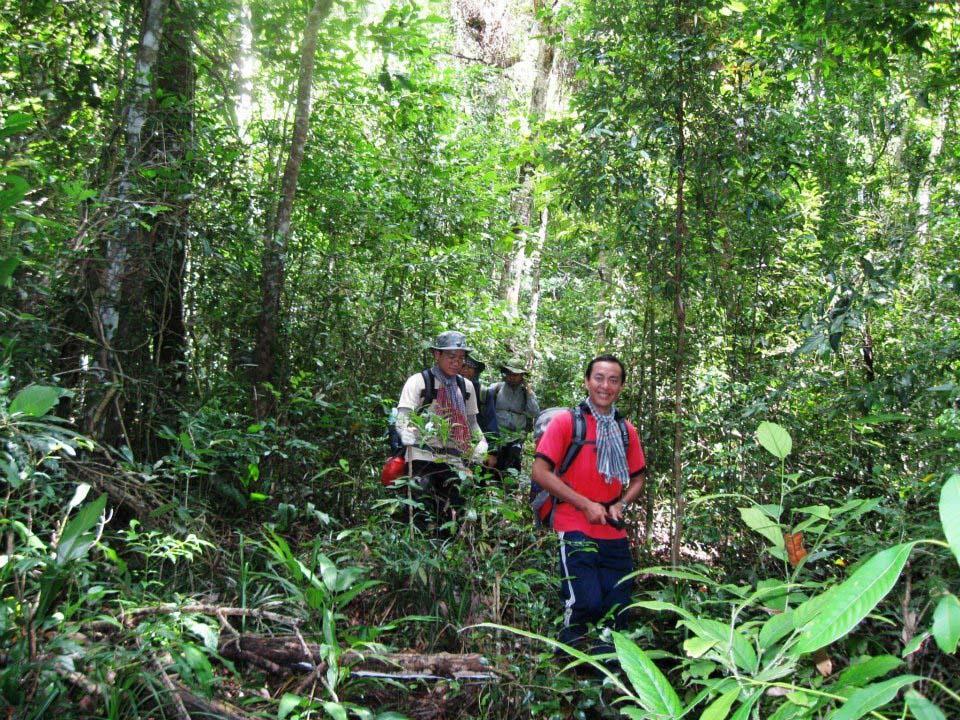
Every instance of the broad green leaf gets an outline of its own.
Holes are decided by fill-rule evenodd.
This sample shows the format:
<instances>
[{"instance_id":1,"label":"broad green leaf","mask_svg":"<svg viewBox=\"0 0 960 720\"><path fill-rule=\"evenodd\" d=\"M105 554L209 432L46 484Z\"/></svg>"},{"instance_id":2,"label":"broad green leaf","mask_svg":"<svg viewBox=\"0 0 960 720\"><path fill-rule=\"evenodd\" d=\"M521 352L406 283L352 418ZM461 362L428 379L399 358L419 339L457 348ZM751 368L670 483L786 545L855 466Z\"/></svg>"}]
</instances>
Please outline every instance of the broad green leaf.
<instances>
[{"instance_id":1,"label":"broad green leaf","mask_svg":"<svg viewBox=\"0 0 960 720\"><path fill-rule=\"evenodd\" d=\"M842 672L836 682L832 687L832 691L845 687L860 687L869 682L888 673L902 665L902 661L893 655L882 655L869 658L851 665Z\"/></svg>"},{"instance_id":2,"label":"broad green leaf","mask_svg":"<svg viewBox=\"0 0 960 720\"><path fill-rule=\"evenodd\" d=\"M960 523L958 519L960 515L960 474L955 474L948 479L941 490L939 506L939 513L944 533L950 547L958 562L960 562Z\"/></svg>"},{"instance_id":3,"label":"broad green leaf","mask_svg":"<svg viewBox=\"0 0 960 720\"><path fill-rule=\"evenodd\" d=\"M614 632L613 637L618 659L623 669L634 688L641 706L656 716L666 718L676 718L682 714L682 706L677 694L668 681L648 656L631 640L621 633Z\"/></svg>"},{"instance_id":4,"label":"broad green leaf","mask_svg":"<svg viewBox=\"0 0 960 720\"><path fill-rule=\"evenodd\" d=\"M801 654L812 652L831 643L845 635L865 618L890 591L898 579L915 543L911 542L898 545L878 553L864 563L844 582L805 602L794 611L795 625L801 631L793 652Z\"/></svg>"},{"instance_id":5,"label":"broad green leaf","mask_svg":"<svg viewBox=\"0 0 960 720\"><path fill-rule=\"evenodd\" d=\"M737 709L731 717L731 720L748 720L751 715L751 711L762 695L762 691L756 691L753 695L748 697Z\"/></svg>"},{"instance_id":6,"label":"broad green leaf","mask_svg":"<svg viewBox=\"0 0 960 720\"><path fill-rule=\"evenodd\" d=\"M25 113L15 112L6 117L3 125L0 129L0 138L22 133L26 131L33 122L33 118Z\"/></svg>"},{"instance_id":7,"label":"broad green leaf","mask_svg":"<svg viewBox=\"0 0 960 720\"><path fill-rule=\"evenodd\" d=\"M19 414L29 417L41 417L45 415L56 405L60 398L70 392L60 387L34 385L30 385L19 391L10 404L9 409L10 415Z\"/></svg>"},{"instance_id":8,"label":"broad green leaf","mask_svg":"<svg viewBox=\"0 0 960 720\"><path fill-rule=\"evenodd\" d=\"M830 520L830 508L826 505L815 505L795 509L795 512L808 514L824 520Z\"/></svg>"},{"instance_id":9,"label":"broad green leaf","mask_svg":"<svg viewBox=\"0 0 960 720\"><path fill-rule=\"evenodd\" d=\"M904 675L882 682L867 686L852 693L845 703L829 716L829 720L857 720L870 712L886 705L893 699L901 688L921 679L918 675Z\"/></svg>"},{"instance_id":10,"label":"broad green leaf","mask_svg":"<svg viewBox=\"0 0 960 720\"><path fill-rule=\"evenodd\" d=\"M760 508L756 506L743 508L738 508L742 518L746 525L763 536L770 540L774 547L784 548L784 541L781 527L776 521L772 519Z\"/></svg>"},{"instance_id":11,"label":"broad green leaf","mask_svg":"<svg viewBox=\"0 0 960 720\"><path fill-rule=\"evenodd\" d=\"M911 689L905 693L905 698L908 708L916 720L946 720L944 713L934 704L925 697L915 690Z\"/></svg>"},{"instance_id":12,"label":"broad green leaf","mask_svg":"<svg viewBox=\"0 0 960 720\"><path fill-rule=\"evenodd\" d=\"M798 720L802 718L806 719L811 717L809 708L804 707L796 704L788 700L780 705L775 712L765 720Z\"/></svg>"},{"instance_id":13,"label":"broad green leaf","mask_svg":"<svg viewBox=\"0 0 960 720\"><path fill-rule=\"evenodd\" d=\"M689 619L694 618L690 612L679 606L671 603L660 601L639 601L630 606L637 607L657 612L671 611L676 613L682 617Z\"/></svg>"},{"instance_id":14,"label":"broad green leaf","mask_svg":"<svg viewBox=\"0 0 960 720\"><path fill-rule=\"evenodd\" d=\"M690 571L668 568L657 566L652 566L637 570L634 574L641 575L653 575L690 580L709 585L714 585L716 581L704 574Z\"/></svg>"},{"instance_id":15,"label":"broad green leaf","mask_svg":"<svg viewBox=\"0 0 960 720\"><path fill-rule=\"evenodd\" d=\"M700 658L707 652L717 645L717 641L698 637L692 637L686 639L683 643L683 647L687 656L694 658Z\"/></svg>"},{"instance_id":16,"label":"broad green leaf","mask_svg":"<svg viewBox=\"0 0 960 720\"><path fill-rule=\"evenodd\" d=\"M335 592L337 588L337 581L338 571L333 561L323 554L318 554L317 561L324 584L330 592Z\"/></svg>"},{"instance_id":17,"label":"broad green leaf","mask_svg":"<svg viewBox=\"0 0 960 720\"><path fill-rule=\"evenodd\" d=\"M917 651L930 636L930 632L924 632L914 636L905 646L901 654L901 658L905 658Z\"/></svg>"},{"instance_id":18,"label":"broad green leaf","mask_svg":"<svg viewBox=\"0 0 960 720\"><path fill-rule=\"evenodd\" d=\"M956 651L958 642L960 638L960 602L954 594L947 594L941 598L934 612L932 632L937 645L944 653L952 654Z\"/></svg>"},{"instance_id":19,"label":"broad green leaf","mask_svg":"<svg viewBox=\"0 0 960 720\"><path fill-rule=\"evenodd\" d=\"M794 624L793 610L771 616L763 625L760 630L758 638L758 642L761 649L765 650L771 647L782 638L790 634L795 629Z\"/></svg>"},{"instance_id":20,"label":"broad green leaf","mask_svg":"<svg viewBox=\"0 0 960 720\"><path fill-rule=\"evenodd\" d=\"M700 716L700 720L725 720L740 693L740 688L737 687L723 694L708 706Z\"/></svg>"},{"instance_id":21,"label":"broad green leaf","mask_svg":"<svg viewBox=\"0 0 960 720\"><path fill-rule=\"evenodd\" d=\"M787 700L797 705L810 708L815 706L817 704L817 700L812 695L799 691L794 691L787 694Z\"/></svg>"},{"instance_id":22,"label":"broad green leaf","mask_svg":"<svg viewBox=\"0 0 960 720\"><path fill-rule=\"evenodd\" d=\"M98 498L80 509L74 517L66 524L57 547L56 564L62 565L72 560L83 557L93 543L95 538L90 532L98 522L106 504L107 494L101 494Z\"/></svg>"},{"instance_id":23,"label":"broad green leaf","mask_svg":"<svg viewBox=\"0 0 960 720\"><path fill-rule=\"evenodd\" d=\"M21 262L21 258L13 255L12 257L0 258L0 287L12 288L12 277L14 272Z\"/></svg>"},{"instance_id":24,"label":"broad green leaf","mask_svg":"<svg viewBox=\"0 0 960 720\"><path fill-rule=\"evenodd\" d=\"M775 423L767 422L762 422L758 427L756 434L758 442L769 452L776 457L781 460L785 459L790 453L792 449L792 439L785 429Z\"/></svg>"},{"instance_id":25,"label":"broad green leaf","mask_svg":"<svg viewBox=\"0 0 960 720\"><path fill-rule=\"evenodd\" d=\"M8 209L20 202L26 195L30 188L29 184L21 176L10 174L4 176L0 176L0 211Z\"/></svg>"},{"instance_id":26,"label":"broad green leaf","mask_svg":"<svg viewBox=\"0 0 960 720\"><path fill-rule=\"evenodd\" d=\"M86 498L91 487L88 483L79 483L75 489L73 496L68 504L67 511L68 513L81 504Z\"/></svg>"},{"instance_id":27,"label":"broad green leaf","mask_svg":"<svg viewBox=\"0 0 960 720\"><path fill-rule=\"evenodd\" d=\"M333 720L348 720L347 710L339 703L327 701L322 704L324 709Z\"/></svg>"},{"instance_id":28,"label":"broad green leaf","mask_svg":"<svg viewBox=\"0 0 960 720\"><path fill-rule=\"evenodd\" d=\"M283 695L280 701L277 714L277 720L284 720L294 709L300 705L302 698L298 695L288 692Z\"/></svg>"},{"instance_id":29,"label":"broad green leaf","mask_svg":"<svg viewBox=\"0 0 960 720\"><path fill-rule=\"evenodd\" d=\"M716 642L720 647L716 648L723 656L729 652L732 644L732 654L734 663L743 670L750 672L756 671L757 657L752 644L740 631L736 630L731 631L731 627L725 623L705 618L692 618L679 623L687 627L700 638Z\"/></svg>"}]
</instances>

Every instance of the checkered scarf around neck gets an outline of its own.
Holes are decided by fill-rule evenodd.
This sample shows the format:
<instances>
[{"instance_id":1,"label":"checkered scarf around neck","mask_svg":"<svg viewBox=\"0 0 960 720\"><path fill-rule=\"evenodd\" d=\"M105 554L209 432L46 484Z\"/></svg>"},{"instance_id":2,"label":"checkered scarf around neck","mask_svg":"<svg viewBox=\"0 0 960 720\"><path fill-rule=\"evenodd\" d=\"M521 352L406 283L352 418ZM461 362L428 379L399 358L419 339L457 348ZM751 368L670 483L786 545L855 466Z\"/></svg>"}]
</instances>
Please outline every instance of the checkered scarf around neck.
<instances>
[{"instance_id":1,"label":"checkered scarf around neck","mask_svg":"<svg viewBox=\"0 0 960 720\"><path fill-rule=\"evenodd\" d=\"M470 434L468 425L464 398L459 391L456 375L449 376L443 373L438 366L434 365L431 369L431 375L441 383L434 404L434 412L449 423L449 439L464 453L469 447Z\"/></svg>"},{"instance_id":2,"label":"checkered scarf around neck","mask_svg":"<svg viewBox=\"0 0 960 720\"><path fill-rule=\"evenodd\" d=\"M598 412L588 396L586 403L597 423L596 440L597 462L597 469L607 484L611 484L616 478L626 485L629 478L629 472L627 467L626 452L617 421L615 408L611 406L609 414L604 415Z\"/></svg>"}]
</instances>

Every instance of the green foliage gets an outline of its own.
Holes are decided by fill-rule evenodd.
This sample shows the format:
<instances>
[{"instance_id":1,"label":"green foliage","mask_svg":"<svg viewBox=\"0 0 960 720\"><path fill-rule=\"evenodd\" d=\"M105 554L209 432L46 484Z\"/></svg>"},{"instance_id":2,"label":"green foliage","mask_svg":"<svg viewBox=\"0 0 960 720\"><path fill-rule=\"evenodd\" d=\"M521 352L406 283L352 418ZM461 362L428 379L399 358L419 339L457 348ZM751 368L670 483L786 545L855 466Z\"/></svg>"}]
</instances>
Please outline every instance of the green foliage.
<instances>
[{"instance_id":1,"label":"green foliage","mask_svg":"<svg viewBox=\"0 0 960 720\"><path fill-rule=\"evenodd\" d=\"M794 718L904 713L937 719L956 712L960 487L960 358L956 132L957 18L954 6L918 2L676 4L621 0L567 3L536 15L558 52L547 119L528 127L529 99L511 53L528 18L505 13L500 24L406 1L382 7L337 4L321 31L307 147L296 193L282 307L281 377L271 418L251 412L263 238L271 233L287 155L299 45L308 2L170 3L167 54L153 76L142 152L131 158L125 132L141 19L138 5L110 0L0 2L0 481L5 487L0 615L2 701L27 716L159 717L167 694L156 665L193 687L242 684L253 711L291 717L379 717L360 706L380 689L349 679L338 663L338 649L372 645L487 652L513 679L489 687L447 686L448 716L580 717L611 712L599 686L557 669L529 643L556 630L552 538L530 533L523 489L511 477L502 488L465 481L469 505L443 538L423 536L406 521L416 496L376 485L383 420L404 378L429 361L424 344L441 329L462 328L488 364L529 349L541 405L570 404L582 394L582 365L600 349L617 352L630 374L620 407L639 427L651 473L640 558L661 562L666 479L679 426L684 549L704 564L641 575L640 621L616 641L631 683L603 674L630 716ZM241 667L227 680L216 654L218 623L196 614L151 616L134 630L116 621L126 609L211 598L249 608L281 604L322 641L329 671L316 694L257 699L261 678ZM100 304L118 247L146 254L118 308L138 342L126 347L104 339ZM521 644L458 631L482 619L525 628ZM88 694L64 672L73 670L102 688L95 711L78 709ZM680 357L673 314L679 289L688 339ZM541 252L535 223L541 209L550 211ZM808 553L791 563L784 533ZM106 639L89 630L97 621L118 626ZM818 650L832 658L834 673L822 678ZM102 358L115 350L120 362L107 373ZM516 280L518 301L503 299Z\"/></svg>"}]
</instances>

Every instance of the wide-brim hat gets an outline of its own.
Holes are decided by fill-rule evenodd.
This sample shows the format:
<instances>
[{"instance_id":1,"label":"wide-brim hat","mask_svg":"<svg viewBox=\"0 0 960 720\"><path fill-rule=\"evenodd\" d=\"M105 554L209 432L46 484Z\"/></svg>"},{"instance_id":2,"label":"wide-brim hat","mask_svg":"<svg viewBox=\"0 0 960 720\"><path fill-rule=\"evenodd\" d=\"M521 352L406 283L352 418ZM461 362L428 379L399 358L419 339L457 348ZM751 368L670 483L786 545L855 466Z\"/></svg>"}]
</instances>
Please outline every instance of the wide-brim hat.
<instances>
[{"instance_id":1,"label":"wide-brim hat","mask_svg":"<svg viewBox=\"0 0 960 720\"><path fill-rule=\"evenodd\" d=\"M514 358L498 366L501 372L505 374L518 374L525 375L529 373L518 359Z\"/></svg>"},{"instance_id":2,"label":"wide-brim hat","mask_svg":"<svg viewBox=\"0 0 960 720\"><path fill-rule=\"evenodd\" d=\"M475 368L478 376L482 374L486 367L485 363L479 360L468 355L465 359L465 364L466 366Z\"/></svg>"},{"instance_id":3,"label":"wide-brim hat","mask_svg":"<svg viewBox=\"0 0 960 720\"><path fill-rule=\"evenodd\" d=\"M468 353L473 349L467 346L465 334L457 331L446 331L439 334L436 338L434 344L430 345L430 349L439 351L452 350L462 350Z\"/></svg>"}]
</instances>

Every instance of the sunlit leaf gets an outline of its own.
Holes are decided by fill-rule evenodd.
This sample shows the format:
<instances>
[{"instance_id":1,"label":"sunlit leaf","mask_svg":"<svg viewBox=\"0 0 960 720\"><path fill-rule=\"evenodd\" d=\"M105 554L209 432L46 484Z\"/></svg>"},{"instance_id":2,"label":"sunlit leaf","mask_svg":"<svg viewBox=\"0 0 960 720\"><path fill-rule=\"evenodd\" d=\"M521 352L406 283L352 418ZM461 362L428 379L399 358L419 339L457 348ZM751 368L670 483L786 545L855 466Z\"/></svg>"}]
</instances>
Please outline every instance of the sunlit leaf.
<instances>
[{"instance_id":1,"label":"sunlit leaf","mask_svg":"<svg viewBox=\"0 0 960 720\"><path fill-rule=\"evenodd\" d=\"M780 525L776 521L772 519L757 506L738 508L742 519L746 525L766 538L776 547L780 548L784 548L784 539Z\"/></svg>"},{"instance_id":2,"label":"sunlit leaf","mask_svg":"<svg viewBox=\"0 0 960 720\"><path fill-rule=\"evenodd\" d=\"M934 612L932 632L937 645L944 653L951 654L955 652L960 638L960 601L954 594L947 594L940 599Z\"/></svg>"},{"instance_id":3,"label":"sunlit leaf","mask_svg":"<svg viewBox=\"0 0 960 720\"><path fill-rule=\"evenodd\" d=\"M883 676L902 665L902 661L894 656L890 655L882 655L869 658L851 665L842 672L832 687L833 691L845 687L860 687L870 681Z\"/></svg>"},{"instance_id":4,"label":"sunlit leaf","mask_svg":"<svg viewBox=\"0 0 960 720\"><path fill-rule=\"evenodd\" d=\"M348 720L347 709L339 703L329 701L323 702L323 707L326 713L334 720Z\"/></svg>"},{"instance_id":5,"label":"sunlit leaf","mask_svg":"<svg viewBox=\"0 0 960 720\"><path fill-rule=\"evenodd\" d=\"M102 493L98 498L80 509L77 513L65 526L57 548L56 563L61 565L84 556L95 539L94 535L90 532L97 524L105 508L107 495Z\"/></svg>"},{"instance_id":6,"label":"sunlit leaf","mask_svg":"<svg viewBox=\"0 0 960 720\"><path fill-rule=\"evenodd\" d=\"M12 257L0 258L0 287L4 287L8 288L12 287L12 276L21 262L21 258L16 256L10 256Z\"/></svg>"},{"instance_id":7,"label":"sunlit leaf","mask_svg":"<svg viewBox=\"0 0 960 720\"><path fill-rule=\"evenodd\" d=\"M696 617L679 622L687 627L700 638L716 642L719 646L717 650L723 654L732 653L734 663L743 670L750 671L755 670L757 663L757 656L752 644L739 629L733 629L728 625L712 619L701 617Z\"/></svg>"},{"instance_id":8,"label":"sunlit leaf","mask_svg":"<svg viewBox=\"0 0 960 720\"><path fill-rule=\"evenodd\" d=\"M779 459L783 460L789 455L792 449L792 439L786 430L777 424L764 421L758 427L756 433L757 440L766 450Z\"/></svg>"},{"instance_id":9,"label":"sunlit leaf","mask_svg":"<svg viewBox=\"0 0 960 720\"><path fill-rule=\"evenodd\" d=\"M906 692L904 696L909 710L916 720L946 720L944 713L933 703L915 690L912 689Z\"/></svg>"},{"instance_id":10,"label":"sunlit leaf","mask_svg":"<svg viewBox=\"0 0 960 720\"><path fill-rule=\"evenodd\" d=\"M682 711L682 705L675 691L666 678L640 647L623 634L614 632L613 636L618 658L623 669L635 690L640 704L649 712L658 717L669 718L679 717Z\"/></svg>"},{"instance_id":11,"label":"sunlit leaf","mask_svg":"<svg viewBox=\"0 0 960 720\"><path fill-rule=\"evenodd\" d=\"M898 579L915 543L905 543L880 552L861 565L846 581L805 602L794 610L795 626L801 631L793 652L802 654L813 652L844 636L865 618L888 593Z\"/></svg>"},{"instance_id":12,"label":"sunlit leaf","mask_svg":"<svg viewBox=\"0 0 960 720\"><path fill-rule=\"evenodd\" d=\"M67 512L71 511L82 503L86 498L91 487L88 483L79 483L75 489L74 494L67 506Z\"/></svg>"},{"instance_id":13,"label":"sunlit leaf","mask_svg":"<svg viewBox=\"0 0 960 720\"><path fill-rule=\"evenodd\" d=\"M958 519L960 515L960 474L954 474L946 482L941 491L939 506L939 512L944 534L955 557L960 563L960 523Z\"/></svg>"},{"instance_id":14,"label":"sunlit leaf","mask_svg":"<svg viewBox=\"0 0 960 720\"><path fill-rule=\"evenodd\" d=\"M725 720L735 702L740 694L740 688L738 687L723 694L711 703L703 712L700 716L700 720Z\"/></svg>"},{"instance_id":15,"label":"sunlit leaf","mask_svg":"<svg viewBox=\"0 0 960 720\"><path fill-rule=\"evenodd\" d=\"M20 390L10 403L9 410L10 415L18 414L29 417L41 417L45 415L56 405L60 398L70 394L68 390L53 386L31 385Z\"/></svg>"},{"instance_id":16,"label":"sunlit leaf","mask_svg":"<svg viewBox=\"0 0 960 720\"><path fill-rule=\"evenodd\" d=\"M299 706L302 701L301 697L292 693L284 693L280 701L277 713L277 720L283 720L295 709Z\"/></svg>"},{"instance_id":17,"label":"sunlit leaf","mask_svg":"<svg viewBox=\"0 0 960 720\"><path fill-rule=\"evenodd\" d=\"M901 657L905 658L917 651L930 636L930 632L924 632L913 637L905 646L901 653Z\"/></svg>"},{"instance_id":18,"label":"sunlit leaf","mask_svg":"<svg viewBox=\"0 0 960 720\"><path fill-rule=\"evenodd\" d=\"M829 716L829 720L857 720L874 710L888 704L896 695L901 688L922 678L912 675L904 675L857 690L836 710Z\"/></svg>"},{"instance_id":19,"label":"sunlit leaf","mask_svg":"<svg viewBox=\"0 0 960 720\"><path fill-rule=\"evenodd\" d=\"M761 649L766 649L771 647L782 638L790 634L795 629L792 611L788 611L771 617L762 625L758 638L758 642Z\"/></svg>"}]
</instances>

